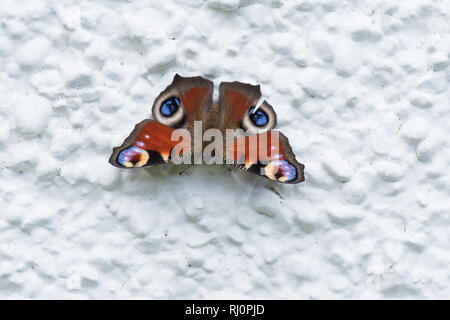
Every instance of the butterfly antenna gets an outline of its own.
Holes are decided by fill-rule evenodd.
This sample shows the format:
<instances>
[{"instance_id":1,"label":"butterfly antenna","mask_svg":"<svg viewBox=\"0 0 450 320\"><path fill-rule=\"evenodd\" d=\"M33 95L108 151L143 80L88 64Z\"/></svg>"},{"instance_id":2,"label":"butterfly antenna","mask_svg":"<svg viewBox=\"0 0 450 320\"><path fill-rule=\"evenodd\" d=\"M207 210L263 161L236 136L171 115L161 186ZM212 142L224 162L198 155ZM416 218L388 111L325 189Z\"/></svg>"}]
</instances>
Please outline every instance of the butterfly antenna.
<instances>
[{"instance_id":1,"label":"butterfly antenna","mask_svg":"<svg viewBox=\"0 0 450 320\"><path fill-rule=\"evenodd\" d=\"M182 171L177 174L180 175L181 175L185 173L186 170L187 172L187 169L191 166L187 166L183 169L182 170Z\"/></svg>"}]
</instances>

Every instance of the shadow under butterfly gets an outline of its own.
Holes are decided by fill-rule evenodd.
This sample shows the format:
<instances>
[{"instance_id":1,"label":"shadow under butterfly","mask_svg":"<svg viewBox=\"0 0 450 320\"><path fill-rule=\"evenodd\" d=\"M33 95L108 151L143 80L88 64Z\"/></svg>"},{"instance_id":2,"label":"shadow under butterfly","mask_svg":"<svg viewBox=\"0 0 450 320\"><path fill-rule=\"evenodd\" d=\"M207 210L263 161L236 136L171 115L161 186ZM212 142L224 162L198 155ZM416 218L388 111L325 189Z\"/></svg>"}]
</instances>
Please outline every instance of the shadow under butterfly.
<instances>
[{"instance_id":1,"label":"shadow under butterfly","mask_svg":"<svg viewBox=\"0 0 450 320\"><path fill-rule=\"evenodd\" d=\"M304 181L304 165L297 162L287 139L281 132L272 130L276 125L276 115L272 107L265 101L257 107L261 95L260 86L237 82L222 82L219 87L219 103L213 103L213 82L201 77L182 77L176 74L171 85L159 94L152 107L153 119L141 120L120 147L115 147L109 161L112 165L122 168L133 168L170 163L176 163L174 155L193 158L208 147L203 140L195 147L195 135L199 130L201 135L209 129L218 130L224 140L221 144L222 149L214 151L215 155L239 168L278 182L294 184ZM172 139L176 129L182 129L193 138L184 144L178 139ZM238 132L230 140L224 141L229 128Z\"/></svg>"}]
</instances>

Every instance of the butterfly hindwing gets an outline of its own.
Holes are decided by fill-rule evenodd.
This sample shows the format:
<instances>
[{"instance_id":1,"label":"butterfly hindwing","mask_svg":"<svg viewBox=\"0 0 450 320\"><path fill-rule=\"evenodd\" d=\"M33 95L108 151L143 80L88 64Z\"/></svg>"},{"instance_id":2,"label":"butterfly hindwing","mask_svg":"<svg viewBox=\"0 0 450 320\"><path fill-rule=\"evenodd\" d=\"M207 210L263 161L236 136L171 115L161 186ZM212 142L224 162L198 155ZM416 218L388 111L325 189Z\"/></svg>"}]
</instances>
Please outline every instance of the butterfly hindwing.
<instances>
[{"instance_id":1,"label":"butterfly hindwing","mask_svg":"<svg viewBox=\"0 0 450 320\"><path fill-rule=\"evenodd\" d=\"M276 115L272 107L265 101L260 106L256 106L261 96L260 85L254 85L238 82L221 82L219 89L219 101L218 105L219 113L219 126L223 131L227 129L235 129L239 128L250 133L260 133L270 130L276 126Z\"/></svg>"},{"instance_id":2,"label":"butterfly hindwing","mask_svg":"<svg viewBox=\"0 0 450 320\"><path fill-rule=\"evenodd\" d=\"M152 108L152 115L155 120L173 128L187 128L192 134L194 121L200 121L204 122L212 105L213 84L211 81L198 76L196 77L182 77L176 74L171 85L170 85L156 98Z\"/></svg>"}]
</instances>

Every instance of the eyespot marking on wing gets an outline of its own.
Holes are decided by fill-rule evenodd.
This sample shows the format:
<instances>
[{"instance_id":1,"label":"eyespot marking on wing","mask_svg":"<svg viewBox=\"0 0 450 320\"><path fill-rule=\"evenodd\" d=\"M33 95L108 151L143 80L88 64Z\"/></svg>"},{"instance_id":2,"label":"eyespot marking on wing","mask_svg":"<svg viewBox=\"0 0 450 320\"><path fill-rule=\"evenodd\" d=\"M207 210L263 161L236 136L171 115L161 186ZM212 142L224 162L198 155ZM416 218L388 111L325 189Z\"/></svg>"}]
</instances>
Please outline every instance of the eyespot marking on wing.
<instances>
[{"instance_id":1,"label":"eyespot marking on wing","mask_svg":"<svg viewBox=\"0 0 450 320\"><path fill-rule=\"evenodd\" d=\"M255 126L261 127L265 126L268 122L268 117L267 113L260 109L255 110L256 107L251 107L248 112L251 120Z\"/></svg>"},{"instance_id":2,"label":"eyespot marking on wing","mask_svg":"<svg viewBox=\"0 0 450 320\"><path fill-rule=\"evenodd\" d=\"M128 168L137 167L141 167L145 165L149 159L149 155L147 151L143 149L133 145L125 149L120 152L117 159L117 163L118 163L123 166Z\"/></svg>"},{"instance_id":3,"label":"eyespot marking on wing","mask_svg":"<svg viewBox=\"0 0 450 320\"><path fill-rule=\"evenodd\" d=\"M240 127L245 130L250 134L254 134L266 132L270 130L276 126L276 115L272 107L265 101L257 107L252 105L244 115L240 121Z\"/></svg>"},{"instance_id":4,"label":"eyespot marking on wing","mask_svg":"<svg viewBox=\"0 0 450 320\"><path fill-rule=\"evenodd\" d=\"M273 180L283 182L287 182L294 181L297 177L297 170L295 166L290 163L286 160L274 160L269 163L264 169L266 176Z\"/></svg>"},{"instance_id":5,"label":"eyespot marking on wing","mask_svg":"<svg viewBox=\"0 0 450 320\"><path fill-rule=\"evenodd\" d=\"M160 111L163 116L168 117L172 116L178 109L180 106L180 100L176 97L171 97L167 99L161 104Z\"/></svg>"}]
</instances>

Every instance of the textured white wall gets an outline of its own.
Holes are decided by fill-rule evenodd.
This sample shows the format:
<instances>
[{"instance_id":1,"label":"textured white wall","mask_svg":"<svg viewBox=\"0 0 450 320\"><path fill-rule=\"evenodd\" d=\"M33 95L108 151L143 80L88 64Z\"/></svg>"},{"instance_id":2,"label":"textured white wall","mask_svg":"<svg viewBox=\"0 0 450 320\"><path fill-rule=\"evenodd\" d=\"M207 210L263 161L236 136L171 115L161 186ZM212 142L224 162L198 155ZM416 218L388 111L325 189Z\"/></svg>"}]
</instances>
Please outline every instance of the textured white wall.
<instances>
[{"instance_id":1,"label":"textured white wall","mask_svg":"<svg viewBox=\"0 0 450 320\"><path fill-rule=\"evenodd\" d=\"M449 136L450 66L450 1L349 1L333 0L303 1L203 0L175 1L26 1L0 1L0 298L446 298L450 297L449 238L450 217ZM306 165L306 181L299 185L280 185L236 171L230 172L223 166L193 166L180 176L181 166L121 171L107 163L112 147L120 144L137 122L149 116L154 97L170 83L175 72L185 76L202 75L216 82L237 80L262 85L263 96L277 109L280 130L288 136L299 161Z\"/></svg>"}]
</instances>

